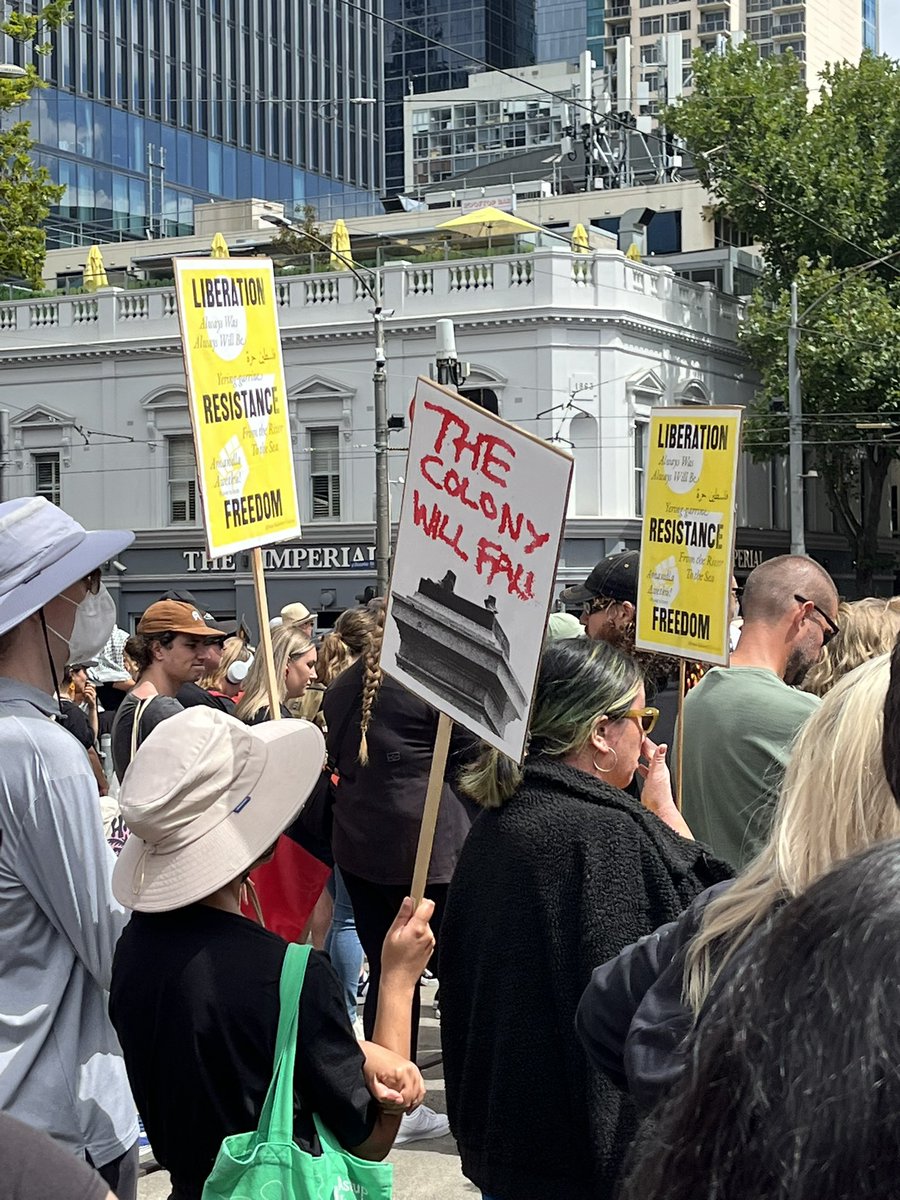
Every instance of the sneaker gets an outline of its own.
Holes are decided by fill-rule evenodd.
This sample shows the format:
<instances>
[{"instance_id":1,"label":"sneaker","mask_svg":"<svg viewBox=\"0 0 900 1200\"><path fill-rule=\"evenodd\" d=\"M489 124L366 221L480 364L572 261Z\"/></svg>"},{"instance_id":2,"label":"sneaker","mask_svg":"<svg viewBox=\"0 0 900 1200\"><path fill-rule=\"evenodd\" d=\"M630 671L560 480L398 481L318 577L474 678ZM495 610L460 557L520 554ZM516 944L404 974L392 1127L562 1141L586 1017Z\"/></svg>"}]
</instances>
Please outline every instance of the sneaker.
<instances>
[{"instance_id":1,"label":"sneaker","mask_svg":"<svg viewBox=\"0 0 900 1200\"><path fill-rule=\"evenodd\" d=\"M358 999L363 1000L367 995L369 983L369 972L364 970L358 983L357 990L357 995Z\"/></svg>"},{"instance_id":2,"label":"sneaker","mask_svg":"<svg viewBox=\"0 0 900 1200\"><path fill-rule=\"evenodd\" d=\"M139 1133L138 1143L139 1151L139 1165L143 1168L149 1168L157 1165L149 1140L144 1129L143 1123L139 1115L138 1117Z\"/></svg>"},{"instance_id":3,"label":"sneaker","mask_svg":"<svg viewBox=\"0 0 900 1200\"><path fill-rule=\"evenodd\" d=\"M394 1145L400 1145L416 1141L439 1138L448 1135L450 1131L448 1118L443 1114L438 1113L422 1104L410 1114L406 1114L402 1117L399 1130Z\"/></svg>"}]
</instances>

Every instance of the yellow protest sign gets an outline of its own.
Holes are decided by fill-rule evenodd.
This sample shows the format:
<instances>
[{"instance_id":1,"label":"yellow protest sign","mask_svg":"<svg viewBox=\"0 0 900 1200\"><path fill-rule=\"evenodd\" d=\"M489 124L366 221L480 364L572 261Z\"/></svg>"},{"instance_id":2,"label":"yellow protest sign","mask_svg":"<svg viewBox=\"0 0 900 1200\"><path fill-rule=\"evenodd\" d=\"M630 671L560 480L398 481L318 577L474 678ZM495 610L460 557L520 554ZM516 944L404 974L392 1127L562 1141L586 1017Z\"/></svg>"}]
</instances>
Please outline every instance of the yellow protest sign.
<instances>
[{"instance_id":1,"label":"yellow protest sign","mask_svg":"<svg viewBox=\"0 0 900 1200\"><path fill-rule=\"evenodd\" d=\"M651 414L640 562L636 647L727 666L729 650L729 607L733 557L737 471L741 440L741 408L681 408L662 409Z\"/></svg>"},{"instance_id":2,"label":"yellow protest sign","mask_svg":"<svg viewBox=\"0 0 900 1200\"><path fill-rule=\"evenodd\" d=\"M297 536L301 533L272 263L270 259L221 259L173 259L190 410L209 555L217 556Z\"/></svg>"}]
</instances>

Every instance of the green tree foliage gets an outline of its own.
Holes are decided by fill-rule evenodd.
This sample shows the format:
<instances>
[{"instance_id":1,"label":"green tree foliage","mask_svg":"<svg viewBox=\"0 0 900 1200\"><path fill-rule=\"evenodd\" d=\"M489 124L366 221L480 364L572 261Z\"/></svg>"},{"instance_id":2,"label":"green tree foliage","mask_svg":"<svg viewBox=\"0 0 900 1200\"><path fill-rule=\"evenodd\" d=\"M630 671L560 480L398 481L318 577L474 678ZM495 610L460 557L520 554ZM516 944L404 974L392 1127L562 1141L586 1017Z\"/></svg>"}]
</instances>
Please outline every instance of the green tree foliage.
<instances>
[{"instance_id":1,"label":"green tree foliage","mask_svg":"<svg viewBox=\"0 0 900 1200\"><path fill-rule=\"evenodd\" d=\"M35 288L41 287L41 273L46 253L46 237L43 225L53 204L59 201L65 189L53 184L47 169L36 164L32 156L34 143L29 122L18 119L15 114L35 90L44 86L33 63L27 63L25 76L20 79L0 79L0 277L24 282ZM35 55L46 55L52 49L47 37L69 19L69 0L36 0L30 5L0 5L0 31L17 41L30 46Z\"/></svg>"},{"instance_id":2,"label":"green tree foliage","mask_svg":"<svg viewBox=\"0 0 900 1200\"><path fill-rule=\"evenodd\" d=\"M718 56L695 55L693 94L664 114L667 127L684 139L698 166L701 180L720 201L720 210L762 246L767 266L761 287L753 299L742 337L763 385L748 416L747 445L758 461L786 451L787 421L778 401L787 396L787 337L790 281L798 282L801 333L798 356L802 381L805 464L821 474L831 510L855 557L858 590L871 591L873 571L894 561L879 554L878 526L884 511L884 489L890 462L900 456L900 361L894 349L900 336L900 65L866 52L857 66L842 64L826 69L809 104L799 65L791 54L760 60L752 42ZM870 426L897 423L897 434Z\"/></svg>"},{"instance_id":3,"label":"green tree foliage","mask_svg":"<svg viewBox=\"0 0 900 1200\"><path fill-rule=\"evenodd\" d=\"M314 206L306 203L299 218L293 217L294 228L282 226L273 242L273 249L280 255L296 257L320 253L323 249L323 237L317 222L317 213Z\"/></svg>"}]
</instances>

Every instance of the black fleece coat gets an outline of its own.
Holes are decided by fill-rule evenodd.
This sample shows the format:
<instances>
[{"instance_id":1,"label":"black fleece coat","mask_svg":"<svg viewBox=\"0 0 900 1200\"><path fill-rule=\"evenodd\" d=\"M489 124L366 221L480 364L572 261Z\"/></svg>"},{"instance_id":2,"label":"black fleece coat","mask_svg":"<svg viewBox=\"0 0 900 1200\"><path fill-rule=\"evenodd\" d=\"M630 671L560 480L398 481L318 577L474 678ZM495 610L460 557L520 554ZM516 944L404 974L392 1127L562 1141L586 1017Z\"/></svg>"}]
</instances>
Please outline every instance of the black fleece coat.
<instances>
[{"instance_id":1,"label":"black fleece coat","mask_svg":"<svg viewBox=\"0 0 900 1200\"><path fill-rule=\"evenodd\" d=\"M503 808L481 813L468 835L452 881L442 927L441 989L442 1033L448 1113L459 1146L464 1174L486 1193L507 1200L603 1200L613 1195L617 1176L638 1121L632 1102L590 1065L574 1028L577 1005L594 967L679 914L701 890L733 873L703 846L679 836L630 796L576 769L543 757L527 760L521 788Z\"/></svg>"}]
</instances>

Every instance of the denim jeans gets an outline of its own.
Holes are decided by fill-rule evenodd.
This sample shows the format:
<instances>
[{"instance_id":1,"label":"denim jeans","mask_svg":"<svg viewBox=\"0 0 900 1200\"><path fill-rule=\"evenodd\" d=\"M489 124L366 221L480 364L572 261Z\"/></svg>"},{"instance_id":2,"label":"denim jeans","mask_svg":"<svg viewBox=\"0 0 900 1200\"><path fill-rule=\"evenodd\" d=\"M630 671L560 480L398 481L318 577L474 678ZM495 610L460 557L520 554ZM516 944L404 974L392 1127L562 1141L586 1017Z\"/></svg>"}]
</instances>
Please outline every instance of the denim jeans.
<instances>
[{"instance_id":1,"label":"denim jeans","mask_svg":"<svg viewBox=\"0 0 900 1200\"><path fill-rule=\"evenodd\" d=\"M335 867L328 884L334 900L332 925L325 942L325 949L339 978L343 984L348 1013L352 1024L357 1015L357 992L363 961L363 950L357 935L353 908L339 869Z\"/></svg>"}]
</instances>

